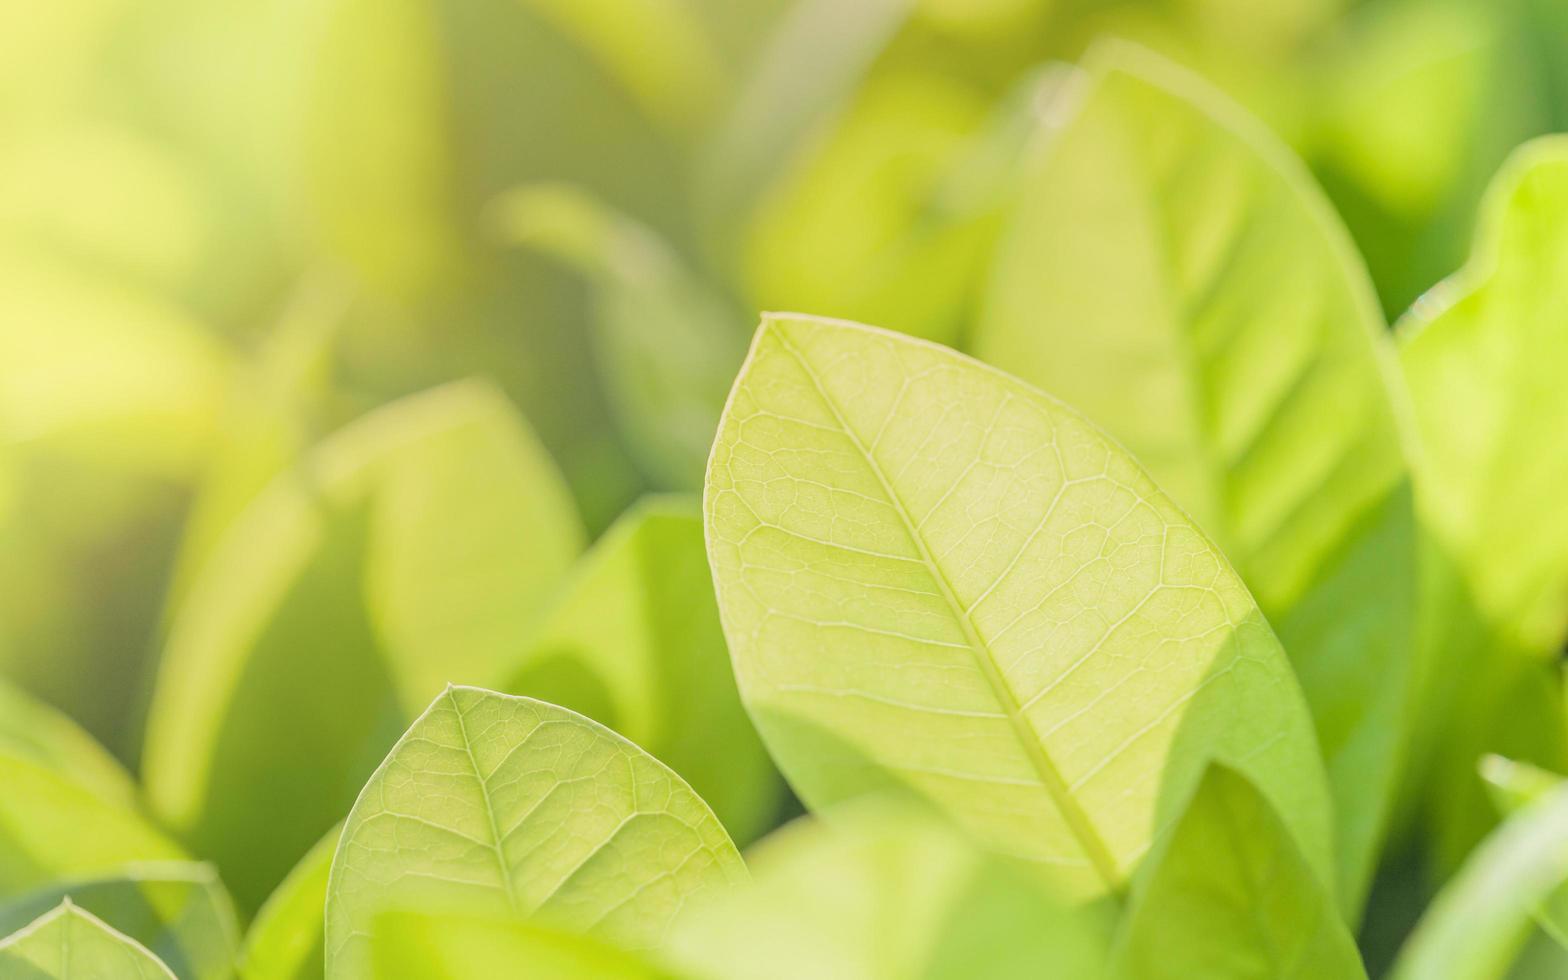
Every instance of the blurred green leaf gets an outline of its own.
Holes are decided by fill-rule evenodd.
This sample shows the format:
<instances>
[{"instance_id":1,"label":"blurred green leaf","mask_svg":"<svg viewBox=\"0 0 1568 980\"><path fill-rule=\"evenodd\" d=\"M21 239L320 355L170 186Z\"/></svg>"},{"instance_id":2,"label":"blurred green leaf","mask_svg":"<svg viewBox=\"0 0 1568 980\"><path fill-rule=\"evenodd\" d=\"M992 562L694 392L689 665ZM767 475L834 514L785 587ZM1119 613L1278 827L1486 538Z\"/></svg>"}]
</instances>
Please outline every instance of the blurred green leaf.
<instances>
[{"instance_id":1,"label":"blurred green leaf","mask_svg":"<svg viewBox=\"0 0 1568 980\"><path fill-rule=\"evenodd\" d=\"M1453 868L1494 821L1474 768L1488 750L1556 769L1568 762L1561 684L1551 660L1568 634L1568 522L1560 503L1568 471L1560 436L1568 427L1568 398L1558 366L1568 361L1568 335L1560 328L1568 312L1568 237L1561 230L1568 213L1568 142L1552 137L1522 148L1496 180L1483 210L1474 253L1464 270L1432 291L1400 324L1401 357L1422 442L1419 493L1422 522L1431 539L1423 606L1423 711L1442 720L1418 746L1422 763L1435 751L1437 768L1428 790L1440 869Z\"/></svg>"},{"instance_id":2,"label":"blurred green leaf","mask_svg":"<svg viewBox=\"0 0 1568 980\"><path fill-rule=\"evenodd\" d=\"M243 980L320 980L324 974L324 912L330 868L341 834L341 827L335 827L313 846L260 908L246 936L241 956Z\"/></svg>"},{"instance_id":3,"label":"blurred green leaf","mask_svg":"<svg viewBox=\"0 0 1568 980\"><path fill-rule=\"evenodd\" d=\"M1118 966L1123 976L1145 980L1203 978L1301 977L1366 979L1354 938L1341 920L1335 898L1303 857L1278 814L1250 782L1226 766L1211 766L1182 818L1149 860L1147 878L1141 881L1118 942Z\"/></svg>"},{"instance_id":4,"label":"blurred green leaf","mask_svg":"<svg viewBox=\"0 0 1568 980\"><path fill-rule=\"evenodd\" d=\"M0 757L35 764L93 792L107 803L129 808L135 805L136 790L128 774L100 745L65 716L0 679Z\"/></svg>"},{"instance_id":5,"label":"blurred green leaf","mask_svg":"<svg viewBox=\"0 0 1568 980\"><path fill-rule=\"evenodd\" d=\"M671 980L670 975L625 952L592 937L557 931L524 921L436 915L392 911L377 917L371 941L374 975L380 980L466 980L477 977L506 977L518 980Z\"/></svg>"},{"instance_id":6,"label":"blurred green leaf","mask_svg":"<svg viewBox=\"0 0 1568 980\"><path fill-rule=\"evenodd\" d=\"M735 310L683 265L682 260L650 228L608 209L578 189L559 185L535 185L512 191L497 202L496 217L508 237L573 264L592 284L595 295L594 336L599 368L629 449L652 479L666 488L697 487L729 381L743 354L743 333Z\"/></svg>"},{"instance_id":7,"label":"blurred green leaf","mask_svg":"<svg viewBox=\"0 0 1568 980\"><path fill-rule=\"evenodd\" d=\"M172 622L150 717L144 771L155 810L203 856L215 860L243 909L254 909L310 845L346 813L364 779L423 701L451 680L495 681L516 659L542 606L583 545L568 495L550 461L503 396L488 386L470 382L449 385L381 408L326 440L247 508L217 545Z\"/></svg>"},{"instance_id":8,"label":"blurred green leaf","mask_svg":"<svg viewBox=\"0 0 1568 980\"><path fill-rule=\"evenodd\" d=\"M689 976L725 980L782 980L805 977L821 980L1002 980L1029 976L1087 980L1101 976L1110 935L1109 908L1072 908L1047 888L1033 868L980 851L932 815L875 801L835 809L826 821L804 819L784 829L748 853L754 880L695 905L677 924L669 958Z\"/></svg>"},{"instance_id":9,"label":"blurred green leaf","mask_svg":"<svg viewBox=\"0 0 1568 980\"><path fill-rule=\"evenodd\" d=\"M1329 798L1305 706L1277 640L1221 554L1118 446L1071 410L1010 377L931 344L840 321L779 314L764 320L726 411L709 471L705 515L719 603L742 695L777 761L803 799L814 809L883 785L908 790L940 806L983 842L1046 866L1074 893L1120 893L1150 845L1174 820L1210 760L1226 761L1252 777L1281 812L1313 868L1332 881Z\"/></svg>"},{"instance_id":10,"label":"blurred green leaf","mask_svg":"<svg viewBox=\"0 0 1568 980\"><path fill-rule=\"evenodd\" d=\"M617 731L680 774L713 809L742 847L768 829L777 811L781 787L776 772L741 705L712 592L712 579L704 548L700 506L695 497L649 497L626 513L583 557L545 615L504 689L570 707Z\"/></svg>"},{"instance_id":11,"label":"blurred green leaf","mask_svg":"<svg viewBox=\"0 0 1568 980\"><path fill-rule=\"evenodd\" d=\"M146 949L68 901L0 942L0 971L19 980L173 980L175 975Z\"/></svg>"},{"instance_id":12,"label":"blurred green leaf","mask_svg":"<svg viewBox=\"0 0 1568 980\"><path fill-rule=\"evenodd\" d=\"M598 934L633 947L656 946L685 902L702 892L746 875L739 855L710 809L676 775L631 743L574 712L538 701L458 686L440 695L402 738L369 781L349 817L331 870L326 919L327 975L336 980L373 976L371 929L381 910L452 911L536 919L545 925Z\"/></svg>"},{"instance_id":13,"label":"blurred green leaf","mask_svg":"<svg viewBox=\"0 0 1568 980\"><path fill-rule=\"evenodd\" d=\"M19 929L65 900L100 919L103 923L146 948L182 980L225 980L234 974L239 935L232 904L210 865L186 862L128 864L123 870L102 878L69 880L0 902L0 935Z\"/></svg>"},{"instance_id":14,"label":"blurred green leaf","mask_svg":"<svg viewBox=\"0 0 1568 980\"><path fill-rule=\"evenodd\" d=\"M1391 976L1396 980L1493 980L1504 976L1528 937L1533 917L1543 901L1568 879L1568 787L1561 787L1514 815L1477 848L1428 909L1401 954Z\"/></svg>"},{"instance_id":15,"label":"blurred green leaf","mask_svg":"<svg viewBox=\"0 0 1568 980\"><path fill-rule=\"evenodd\" d=\"M1327 204L1289 152L1215 91L1144 50L1117 43L1092 51L1075 111L1045 139L999 256L971 347L978 356L1066 399L1115 435L1225 551L1279 635L1308 697L1336 799L1340 899L1358 911L1379 851L1404 741L1409 695L1416 569L1412 505L1388 349L1369 280Z\"/></svg>"}]
</instances>

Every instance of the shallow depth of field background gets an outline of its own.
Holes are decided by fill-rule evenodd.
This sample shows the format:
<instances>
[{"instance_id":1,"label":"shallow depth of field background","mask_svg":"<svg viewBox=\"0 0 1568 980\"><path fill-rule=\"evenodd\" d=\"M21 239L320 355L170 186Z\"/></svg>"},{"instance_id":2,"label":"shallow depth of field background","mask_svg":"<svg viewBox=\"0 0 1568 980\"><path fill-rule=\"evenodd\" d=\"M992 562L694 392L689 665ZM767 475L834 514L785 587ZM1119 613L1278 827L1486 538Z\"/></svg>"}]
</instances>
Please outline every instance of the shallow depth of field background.
<instances>
[{"instance_id":1,"label":"shallow depth of field background","mask_svg":"<svg viewBox=\"0 0 1568 980\"><path fill-rule=\"evenodd\" d=\"M705 288L692 314L729 323L733 346L691 354L726 385L760 309L796 309L919 332L933 305L963 300L943 279L966 259L931 251L905 262L956 168L1028 77L1106 34L1135 39L1204 74L1261 117L1308 161L1356 238L1390 318L1463 262L1480 191L1512 147L1533 135L1568 128L1568 4L1553 0L173 0L7 0L0 9L0 671L68 713L134 766L164 630L204 556L249 498L323 436L375 406L456 378L489 377L523 413L564 473L591 536L648 489L694 489L697 473L662 462L623 412L596 333L593 240L608 207L642 226L611 244L637 261L685 263ZM648 316L645 343L678 343L669 317Z\"/></svg>"}]
</instances>

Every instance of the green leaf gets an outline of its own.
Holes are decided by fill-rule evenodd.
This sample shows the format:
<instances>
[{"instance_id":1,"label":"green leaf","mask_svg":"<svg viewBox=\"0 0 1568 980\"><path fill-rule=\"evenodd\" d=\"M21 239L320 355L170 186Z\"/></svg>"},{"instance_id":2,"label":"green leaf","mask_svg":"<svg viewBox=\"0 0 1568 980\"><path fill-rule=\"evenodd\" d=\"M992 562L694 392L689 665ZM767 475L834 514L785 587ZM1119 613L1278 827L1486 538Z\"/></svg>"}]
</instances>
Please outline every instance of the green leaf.
<instances>
[{"instance_id":1,"label":"green leaf","mask_svg":"<svg viewBox=\"0 0 1568 980\"><path fill-rule=\"evenodd\" d=\"M813 809L882 786L903 788L932 802L991 847L1044 864L1074 893L1119 893L1151 843L1176 819L1209 760L1226 761L1252 778L1281 813L1313 868L1332 881L1328 796L1306 709L1278 642L1224 557L1118 446L1066 406L1008 376L934 345L842 321L779 315L765 318L726 409L710 467L704 514L719 603L743 698L791 785Z\"/></svg>"},{"instance_id":2,"label":"green leaf","mask_svg":"<svg viewBox=\"0 0 1568 980\"><path fill-rule=\"evenodd\" d=\"M0 935L13 932L66 900L147 949L182 980L226 980L234 974L239 931L232 904L210 865L188 862L134 863L106 877L60 882L0 903Z\"/></svg>"},{"instance_id":3,"label":"green leaf","mask_svg":"<svg viewBox=\"0 0 1568 980\"><path fill-rule=\"evenodd\" d=\"M1564 776L1492 754L1482 759L1481 772L1495 805L1504 817L1512 816L1547 797L1565 785ZM1538 924L1564 950L1568 950L1568 881L1564 881L1546 898L1536 913Z\"/></svg>"},{"instance_id":4,"label":"green leaf","mask_svg":"<svg viewBox=\"0 0 1568 980\"><path fill-rule=\"evenodd\" d=\"M0 973L30 980L173 980L175 975L147 949L67 900L20 931L0 941Z\"/></svg>"},{"instance_id":5,"label":"green leaf","mask_svg":"<svg viewBox=\"0 0 1568 980\"><path fill-rule=\"evenodd\" d=\"M538 614L582 546L582 534L565 488L544 451L502 395L485 385L465 381L424 393L377 410L328 439L248 506L213 552L172 623L150 716L144 771L154 810L204 855L214 858L243 910L254 909L309 847L347 812L365 778L415 713L448 681L494 682L516 661Z\"/></svg>"},{"instance_id":6,"label":"green leaf","mask_svg":"<svg viewBox=\"0 0 1568 980\"><path fill-rule=\"evenodd\" d=\"M777 774L739 700L716 605L704 546L700 507L695 497L649 497L628 511L580 561L556 599L504 689L568 707L610 727L679 773L717 814L737 843L743 846L769 828L777 810L781 789Z\"/></svg>"},{"instance_id":7,"label":"green leaf","mask_svg":"<svg viewBox=\"0 0 1568 980\"><path fill-rule=\"evenodd\" d=\"M599 934L630 947L657 945L677 911L695 895L745 875L738 853L711 811L676 775L631 743L578 714L543 702L459 686L441 694L401 739L365 787L346 824L330 876L326 921L327 975L335 980L372 976L369 937L377 913L395 908L533 918L545 925Z\"/></svg>"},{"instance_id":8,"label":"green leaf","mask_svg":"<svg viewBox=\"0 0 1568 980\"><path fill-rule=\"evenodd\" d=\"M691 977L712 980L785 980L802 977L859 980L1005 980L1016 977L1101 978L1110 937L1109 908L1072 908L1050 890L1032 867L982 852L934 816L878 800L837 809L828 823L805 818L772 836L748 854L754 880L712 897L683 916L672 939L669 959Z\"/></svg>"},{"instance_id":9,"label":"green leaf","mask_svg":"<svg viewBox=\"0 0 1568 980\"><path fill-rule=\"evenodd\" d=\"M549 183L521 188L501 198L497 205L497 218L508 237L572 263L595 287L596 311L591 319L599 367L629 449L654 481L667 488L697 487L728 383L745 350L737 313L696 276L654 231L625 216L614 212L578 189Z\"/></svg>"},{"instance_id":10,"label":"green leaf","mask_svg":"<svg viewBox=\"0 0 1568 980\"><path fill-rule=\"evenodd\" d=\"M1502 977L1525 943L1536 911L1568 878L1568 787L1559 788L1513 816L1477 848L1424 914L1390 974L1396 980L1491 980Z\"/></svg>"},{"instance_id":11,"label":"green leaf","mask_svg":"<svg viewBox=\"0 0 1568 980\"><path fill-rule=\"evenodd\" d=\"M120 799L105 798L97 788L81 784L45 765L0 753L0 868L0 902L65 881L112 875L133 862L185 860L185 852Z\"/></svg>"},{"instance_id":12,"label":"green leaf","mask_svg":"<svg viewBox=\"0 0 1568 980\"><path fill-rule=\"evenodd\" d=\"M324 912L330 867L341 835L341 827L334 827L306 854L261 907L246 937L241 955L242 973L245 980L321 980L324 974Z\"/></svg>"},{"instance_id":13,"label":"green leaf","mask_svg":"<svg viewBox=\"0 0 1568 980\"><path fill-rule=\"evenodd\" d=\"M1523 147L1500 174L1484 203L1474 253L1466 268L1430 292L1399 325L1400 353L1422 443L1419 503L1432 554L1423 599L1423 713L1452 721L1432 728L1419 746L1424 761L1436 740L1436 767L1428 808L1435 820L1439 863L1453 867L1494 821L1474 768L1482 753L1496 752L1555 768L1564 766L1564 711L1559 679L1551 662L1568 632L1568 518L1560 503L1568 467L1560 448L1568 417L1568 394L1555 367L1568 358L1568 335L1560 328L1568 312L1568 289L1559 271L1568 260L1568 140L1548 137Z\"/></svg>"},{"instance_id":14,"label":"green leaf","mask_svg":"<svg viewBox=\"0 0 1568 980\"><path fill-rule=\"evenodd\" d=\"M67 716L34 699L0 678L0 757L33 763L58 774L83 788L92 790L106 802L126 807L134 806L136 790L129 776L116 760Z\"/></svg>"},{"instance_id":15,"label":"green leaf","mask_svg":"<svg viewBox=\"0 0 1568 980\"><path fill-rule=\"evenodd\" d=\"M1318 879L1292 840L1279 816L1251 782L1226 766L1214 765L1205 776L1187 810L1150 864L1149 873L1140 883L1118 943L1118 964L1122 975L1143 980L1186 978L1342 977L1366 979L1353 936L1340 919L1334 896Z\"/></svg>"},{"instance_id":16,"label":"green leaf","mask_svg":"<svg viewBox=\"0 0 1568 980\"><path fill-rule=\"evenodd\" d=\"M631 954L594 938L545 928L533 923L502 919L432 915L393 911L377 917L371 942L375 976L380 980L468 980L480 977L506 977L518 980L671 980L670 975Z\"/></svg>"},{"instance_id":17,"label":"green leaf","mask_svg":"<svg viewBox=\"0 0 1568 980\"><path fill-rule=\"evenodd\" d=\"M1005 234L971 349L976 355L1066 399L1115 436L1230 557L1290 656L1311 707L1336 802L1340 895L1349 909L1359 908L1380 846L1402 749L1409 688L1415 585L1413 508L1390 377L1392 357L1367 275L1323 197L1288 151L1220 95L1146 51L1117 43L1091 51L1078 107L1038 152L1010 230Z\"/></svg>"}]
</instances>

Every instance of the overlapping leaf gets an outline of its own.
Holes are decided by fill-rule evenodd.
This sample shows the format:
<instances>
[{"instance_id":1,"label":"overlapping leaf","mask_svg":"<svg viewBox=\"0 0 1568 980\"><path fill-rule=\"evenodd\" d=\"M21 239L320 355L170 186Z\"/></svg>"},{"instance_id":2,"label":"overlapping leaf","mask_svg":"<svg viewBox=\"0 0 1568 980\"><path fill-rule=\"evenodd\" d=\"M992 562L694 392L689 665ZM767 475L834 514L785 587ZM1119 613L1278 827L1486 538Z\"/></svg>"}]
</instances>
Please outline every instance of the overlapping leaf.
<instances>
[{"instance_id":1,"label":"overlapping leaf","mask_svg":"<svg viewBox=\"0 0 1568 980\"><path fill-rule=\"evenodd\" d=\"M632 947L658 945L675 916L692 897L745 875L738 853L711 811L676 775L635 746L581 715L538 701L458 686L443 693L406 733L367 784L345 826L330 877L326 924L327 976L333 980L356 980L373 975L370 939L377 915L391 908L537 919L543 925L598 934Z\"/></svg>"},{"instance_id":2,"label":"overlapping leaf","mask_svg":"<svg viewBox=\"0 0 1568 980\"><path fill-rule=\"evenodd\" d=\"M1199 82L1139 49L1114 44L1091 52L1076 111L1044 140L1002 244L971 349L976 355L1064 398L1118 438L1232 559L1290 656L1311 707L1336 799L1341 888L1349 906L1359 906L1378 851L1404 738L1415 586L1413 511L1389 371L1391 357L1370 284L1342 229L1302 167L1257 125Z\"/></svg>"},{"instance_id":3,"label":"overlapping leaf","mask_svg":"<svg viewBox=\"0 0 1568 980\"><path fill-rule=\"evenodd\" d=\"M742 694L782 770L811 807L891 784L933 801L988 845L1043 864L1079 893L1118 893L1153 841L1171 825L1210 760L1224 761L1250 777L1281 814L1312 869L1332 881L1328 796L1308 714L1278 642L1224 557L1116 444L1065 406L1008 376L935 346L844 322L778 315L765 319L729 401L710 467L704 512L720 607Z\"/></svg>"}]
</instances>

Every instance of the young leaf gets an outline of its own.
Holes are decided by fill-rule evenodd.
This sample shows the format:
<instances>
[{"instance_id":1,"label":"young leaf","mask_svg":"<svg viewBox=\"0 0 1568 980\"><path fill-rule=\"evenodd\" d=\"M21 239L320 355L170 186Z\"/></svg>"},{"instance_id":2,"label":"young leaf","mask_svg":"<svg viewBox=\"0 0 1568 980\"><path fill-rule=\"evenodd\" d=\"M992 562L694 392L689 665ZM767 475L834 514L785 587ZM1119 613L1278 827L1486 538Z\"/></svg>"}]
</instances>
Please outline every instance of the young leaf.
<instances>
[{"instance_id":1,"label":"young leaf","mask_svg":"<svg viewBox=\"0 0 1568 980\"><path fill-rule=\"evenodd\" d=\"M1399 957L1391 976L1396 980L1490 980L1504 975L1528 936L1533 917L1543 901L1568 880L1568 788L1559 788L1510 818L1475 851L1427 910Z\"/></svg>"},{"instance_id":2,"label":"young leaf","mask_svg":"<svg viewBox=\"0 0 1568 980\"><path fill-rule=\"evenodd\" d=\"M0 941L0 975L22 977L31 980L175 980L175 975L147 949L66 900L62 904L19 931Z\"/></svg>"},{"instance_id":3,"label":"young leaf","mask_svg":"<svg viewBox=\"0 0 1568 980\"><path fill-rule=\"evenodd\" d=\"M505 919L447 916L392 911L377 917L371 942L374 976L381 980L469 980L481 977L507 977L516 980L674 980L670 975L630 953L591 937L546 928L534 923Z\"/></svg>"},{"instance_id":4,"label":"young leaf","mask_svg":"<svg viewBox=\"0 0 1568 980\"><path fill-rule=\"evenodd\" d=\"M1379 848L1404 739L1415 584L1413 509L1390 376L1392 355L1368 277L1321 193L1286 149L1217 93L1149 53L1119 43L1092 50L1076 112L1042 145L999 255L970 348L974 354L1064 398L1118 438L1230 557L1291 658L1311 708L1335 798L1340 890L1349 907L1359 907Z\"/></svg>"},{"instance_id":5,"label":"young leaf","mask_svg":"<svg viewBox=\"0 0 1568 980\"><path fill-rule=\"evenodd\" d=\"M330 867L341 835L341 827L334 827L307 853L261 907L246 936L241 956L244 980L321 980L324 974L324 912Z\"/></svg>"},{"instance_id":6,"label":"young leaf","mask_svg":"<svg viewBox=\"0 0 1568 980\"><path fill-rule=\"evenodd\" d=\"M384 909L454 911L535 919L545 925L600 934L631 947L657 945L679 908L697 894L745 875L739 856L714 815L679 777L622 737L571 711L538 701L456 686L441 694L407 732L370 779L345 824L330 876L326 915L327 975L334 980L355 980L373 975L369 938L376 915Z\"/></svg>"},{"instance_id":7,"label":"young leaf","mask_svg":"<svg viewBox=\"0 0 1568 980\"><path fill-rule=\"evenodd\" d=\"M498 201L498 218L508 235L522 244L541 249L577 266L594 287L597 308L592 319L597 360L627 444L652 479L665 488L697 487L728 382L744 353L743 334L735 311L685 267L678 255L650 229L598 203L581 191L557 185L538 185L515 190Z\"/></svg>"},{"instance_id":8,"label":"young leaf","mask_svg":"<svg viewBox=\"0 0 1568 980\"><path fill-rule=\"evenodd\" d=\"M328 439L246 508L211 556L172 624L151 711L144 770L156 812L217 863L243 909L254 909L313 842L346 813L362 783L402 728L449 679L493 683L524 644L539 610L581 547L582 534L559 474L505 399L487 385L452 384L381 408Z\"/></svg>"},{"instance_id":9,"label":"young leaf","mask_svg":"<svg viewBox=\"0 0 1568 980\"><path fill-rule=\"evenodd\" d=\"M712 808L741 847L768 828L779 803L780 780L739 700L713 596L712 580L704 548L700 506L693 497L649 497L628 511L583 557L530 641L528 652L503 686L504 690L560 704L610 727L679 773Z\"/></svg>"},{"instance_id":10,"label":"young leaf","mask_svg":"<svg viewBox=\"0 0 1568 980\"><path fill-rule=\"evenodd\" d=\"M1520 149L1495 182L1482 209L1474 255L1464 270L1432 291L1399 326L1400 352L1424 452L1420 474L1420 511L1434 551L1424 600L1424 714L1457 721L1428 729L1440 741L1429 807L1436 820L1439 861L1454 866L1493 822L1474 769L1480 755L1490 750L1559 768L1563 763L1563 707L1559 681L1550 662L1568 633L1568 516L1560 502L1568 471L1560 437L1568 428L1568 392L1557 369L1568 357L1568 284L1561 272L1568 259L1568 139L1546 138Z\"/></svg>"},{"instance_id":11,"label":"young leaf","mask_svg":"<svg viewBox=\"0 0 1568 980\"><path fill-rule=\"evenodd\" d=\"M934 816L879 800L847 806L828 824L805 818L775 834L748 854L754 879L694 907L679 920L667 957L687 976L704 980L786 980L806 977L875 980L1004 980L1021 977L1093 980L1102 976L1111 927L1105 907L1073 908L1052 892L1031 868L981 851Z\"/></svg>"},{"instance_id":12,"label":"young leaf","mask_svg":"<svg viewBox=\"0 0 1568 980\"><path fill-rule=\"evenodd\" d=\"M1304 859L1277 813L1246 778L1220 764L1207 772L1187 810L1151 861L1147 876L1140 883L1118 943L1117 960L1120 975L1139 979L1309 977L1325 979L1366 977L1354 939L1340 918L1335 900Z\"/></svg>"},{"instance_id":13,"label":"young leaf","mask_svg":"<svg viewBox=\"0 0 1568 980\"><path fill-rule=\"evenodd\" d=\"M1313 869L1332 881L1328 796L1306 709L1278 642L1223 556L1117 445L1070 409L1013 378L937 346L854 324L790 315L765 317L730 398L710 463L705 509L709 554L740 690L774 756L802 798L814 808L882 786L905 788L939 806L991 847L1041 863L1077 893L1120 893L1145 850L1176 817L1210 760L1226 761L1253 779L1282 815Z\"/></svg>"},{"instance_id":14,"label":"young leaf","mask_svg":"<svg viewBox=\"0 0 1568 980\"><path fill-rule=\"evenodd\" d=\"M66 900L148 950L182 980L226 980L233 976L239 933L232 904L210 865L188 862L135 863L104 878L63 881L0 903L0 934L11 933Z\"/></svg>"}]
</instances>

